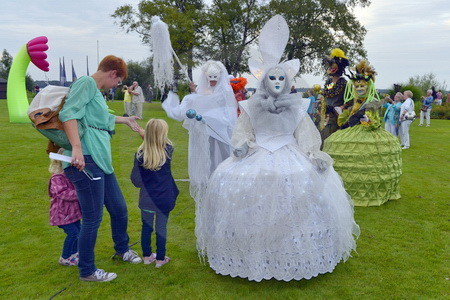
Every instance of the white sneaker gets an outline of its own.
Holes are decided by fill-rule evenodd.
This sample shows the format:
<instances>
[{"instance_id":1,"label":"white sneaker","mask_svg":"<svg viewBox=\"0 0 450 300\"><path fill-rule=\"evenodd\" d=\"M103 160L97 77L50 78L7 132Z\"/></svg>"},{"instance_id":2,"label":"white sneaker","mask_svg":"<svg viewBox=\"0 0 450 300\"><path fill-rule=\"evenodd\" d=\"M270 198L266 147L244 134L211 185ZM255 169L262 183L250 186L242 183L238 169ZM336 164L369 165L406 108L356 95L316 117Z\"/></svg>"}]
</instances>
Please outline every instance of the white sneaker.
<instances>
[{"instance_id":1,"label":"white sneaker","mask_svg":"<svg viewBox=\"0 0 450 300\"><path fill-rule=\"evenodd\" d=\"M101 269L97 269L94 273L89 276L85 277L80 277L79 279L82 281L102 282L105 282L110 281L116 278L117 276L117 274L116 273L106 272L105 271Z\"/></svg>"},{"instance_id":2,"label":"white sneaker","mask_svg":"<svg viewBox=\"0 0 450 300\"><path fill-rule=\"evenodd\" d=\"M165 259L163 260L156 260L155 267L158 268L159 268L166 264L170 262L170 258L166 256L165 255Z\"/></svg>"},{"instance_id":3,"label":"white sneaker","mask_svg":"<svg viewBox=\"0 0 450 300\"><path fill-rule=\"evenodd\" d=\"M144 264L150 264L154 262L155 260L156 262L156 253L152 253L150 256L144 257L143 258Z\"/></svg>"},{"instance_id":4,"label":"white sneaker","mask_svg":"<svg viewBox=\"0 0 450 300\"><path fill-rule=\"evenodd\" d=\"M142 261L142 260L137 253L137 252L130 249L128 251L122 254L122 257L123 261L129 262L133 264L141 263Z\"/></svg>"},{"instance_id":5,"label":"white sneaker","mask_svg":"<svg viewBox=\"0 0 450 300\"><path fill-rule=\"evenodd\" d=\"M403 147L401 148L403 149L408 149L410 148L405 146Z\"/></svg>"}]
</instances>

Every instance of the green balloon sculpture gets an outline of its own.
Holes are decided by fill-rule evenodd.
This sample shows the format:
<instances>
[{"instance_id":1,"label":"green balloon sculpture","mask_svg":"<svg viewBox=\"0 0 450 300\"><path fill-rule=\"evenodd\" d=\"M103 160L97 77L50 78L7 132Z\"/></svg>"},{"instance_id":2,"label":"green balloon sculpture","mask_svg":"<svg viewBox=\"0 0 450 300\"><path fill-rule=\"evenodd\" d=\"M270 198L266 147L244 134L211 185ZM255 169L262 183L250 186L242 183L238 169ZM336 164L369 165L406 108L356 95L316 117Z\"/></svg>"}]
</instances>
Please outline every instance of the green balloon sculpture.
<instances>
[{"instance_id":1,"label":"green balloon sculpture","mask_svg":"<svg viewBox=\"0 0 450 300\"><path fill-rule=\"evenodd\" d=\"M45 72L49 72L49 64L46 60L47 56L45 52L48 48L47 44L48 40L44 35L31 40L21 48L14 59L9 73L7 85L7 103L10 121L13 123L29 123L30 121L27 112L29 105L26 90L26 85L25 81L26 73L30 60L37 67Z\"/></svg>"}]
</instances>

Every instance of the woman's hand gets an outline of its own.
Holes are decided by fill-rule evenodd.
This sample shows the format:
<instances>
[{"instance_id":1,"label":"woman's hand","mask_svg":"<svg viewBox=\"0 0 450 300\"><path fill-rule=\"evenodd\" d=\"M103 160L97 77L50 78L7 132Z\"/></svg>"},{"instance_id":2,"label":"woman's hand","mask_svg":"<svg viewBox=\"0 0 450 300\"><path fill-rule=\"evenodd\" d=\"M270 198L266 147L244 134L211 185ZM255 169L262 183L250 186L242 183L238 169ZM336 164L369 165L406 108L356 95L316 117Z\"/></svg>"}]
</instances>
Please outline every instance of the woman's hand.
<instances>
[{"instance_id":1,"label":"woman's hand","mask_svg":"<svg viewBox=\"0 0 450 300\"><path fill-rule=\"evenodd\" d=\"M84 171L83 170L85 166L85 162L84 157L82 153L81 147L73 147L72 152L72 156L71 165L75 167L80 171Z\"/></svg>"},{"instance_id":2,"label":"woman's hand","mask_svg":"<svg viewBox=\"0 0 450 300\"><path fill-rule=\"evenodd\" d=\"M125 124L129 126L132 130L136 132L140 132L142 129L138 123L135 121L142 119L136 116L129 116L131 117L126 117L126 120Z\"/></svg>"}]
</instances>

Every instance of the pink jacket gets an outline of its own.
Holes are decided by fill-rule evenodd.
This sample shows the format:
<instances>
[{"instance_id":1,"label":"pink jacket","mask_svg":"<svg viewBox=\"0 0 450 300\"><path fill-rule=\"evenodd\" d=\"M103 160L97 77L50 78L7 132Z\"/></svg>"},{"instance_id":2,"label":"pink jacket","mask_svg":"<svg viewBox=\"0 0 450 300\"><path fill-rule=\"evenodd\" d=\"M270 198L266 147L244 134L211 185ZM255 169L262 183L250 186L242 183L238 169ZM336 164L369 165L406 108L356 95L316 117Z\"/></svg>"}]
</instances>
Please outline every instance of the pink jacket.
<instances>
[{"instance_id":1,"label":"pink jacket","mask_svg":"<svg viewBox=\"0 0 450 300\"><path fill-rule=\"evenodd\" d=\"M82 218L80 206L77 197L75 188L73 185L64 174L53 174L49 182L48 192L51 198L50 211L50 225L54 226L59 225L64 225L76 222Z\"/></svg>"}]
</instances>

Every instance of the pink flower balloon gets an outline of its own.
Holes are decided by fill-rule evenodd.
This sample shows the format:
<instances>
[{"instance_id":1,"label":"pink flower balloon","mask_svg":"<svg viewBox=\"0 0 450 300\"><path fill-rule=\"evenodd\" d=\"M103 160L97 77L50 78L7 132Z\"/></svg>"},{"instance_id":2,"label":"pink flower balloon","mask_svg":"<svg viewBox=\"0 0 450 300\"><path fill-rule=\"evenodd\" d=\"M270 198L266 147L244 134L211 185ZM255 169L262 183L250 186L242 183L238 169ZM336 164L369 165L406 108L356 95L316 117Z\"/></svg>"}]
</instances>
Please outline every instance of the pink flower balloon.
<instances>
[{"instance_id":1,"label":"pink flower balloon","mask_svg":"<svg viewBox=\"0 0 450 300\"><path fill-rule=\"evenodd\" d=\"M48 40L46 36L41 36L35 38L31 40L27 43L27 50L32 63L37 67L42 70L46 72L49 71L49 64L46 60L48 54L44 53L49 48L47 44Z\"/></svg>"}]
</instances>

